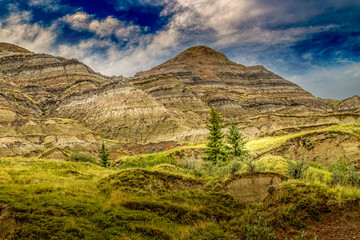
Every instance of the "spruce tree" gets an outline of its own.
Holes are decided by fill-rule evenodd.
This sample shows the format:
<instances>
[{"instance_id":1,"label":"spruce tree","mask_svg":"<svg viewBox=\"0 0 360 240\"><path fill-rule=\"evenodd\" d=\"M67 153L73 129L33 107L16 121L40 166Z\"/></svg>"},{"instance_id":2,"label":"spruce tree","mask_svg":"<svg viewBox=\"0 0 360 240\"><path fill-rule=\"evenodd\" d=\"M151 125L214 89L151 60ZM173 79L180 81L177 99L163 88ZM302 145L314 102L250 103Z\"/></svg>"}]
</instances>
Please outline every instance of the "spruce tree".
<instances>
[{"instance_id":1,"label":"spruce tree","mask_svg":"<svg viewBox=\"0 0 360 240\"><path fill-rule=\"evenodd\" d=\"M246 152L245 146L246 142L246 141L243 134L242 134L236 126L234 121L232 119L232 122L231 122L228 134L226 135L227 143L231 146L227 146L228 150L230 155L234 157L242 157Z\"/></svg>"},{"instance_id":2,"label":"spruce tree","mask_svg":"<svg viewBox=\"0 0 360 240\"><path fill-rule=\"evenodd\" d=\"M108 167L109 163L108 162L109 158L108 160L109 155L108 151L105 146L104 142L102 142L102 145L99 152L99 156L101 161L101 165L104 167Z\"/></svg>"},{"instance_id":3,"label":"spruce tree","mask_svg":"<svg viewBox=\"0 0 360 240\"><path fill-rule=\"evenodd\" d=\"M223 138L224 136L221 131L224 126L221 122L222 120L222 116L217 112L216 111L214 107L211 107L209 122L210 123L206 126L210 133L210 134L208 138L209 141L206 148L205 153L207 155L204 159L213 163L213 164L217 164L217 163L226 161L227 159L226 151L224 149L224 145Z\"/></svg>"}]
</instances>

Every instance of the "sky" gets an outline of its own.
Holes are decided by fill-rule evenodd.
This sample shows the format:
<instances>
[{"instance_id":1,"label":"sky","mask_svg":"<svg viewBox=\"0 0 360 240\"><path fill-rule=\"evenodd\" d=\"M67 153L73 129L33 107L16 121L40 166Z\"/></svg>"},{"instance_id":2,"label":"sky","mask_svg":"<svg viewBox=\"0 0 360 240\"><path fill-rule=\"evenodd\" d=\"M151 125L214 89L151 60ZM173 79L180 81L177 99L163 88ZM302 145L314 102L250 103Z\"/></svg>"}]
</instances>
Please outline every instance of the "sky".
<instances>
[{"instance_id":1,"label":"sky","mask_svg":"<svg viewBox=\"0 0 360 240\"><path fill-rule=\"evenodd\" d=\"M6 42L18 45L37 53L48 53L53 55L79 59L96 71L109 76L115 75L132 76L137 72L147 70L175 56L189 47L200 45L205 45L220 51L227 55L230 60L249 66L262 65L277 74L299 85L317 97L337 99L342 99L360 94L360 0L182 0L22 0L0 0L0 42Z\"/></svg>"}]
</instances>

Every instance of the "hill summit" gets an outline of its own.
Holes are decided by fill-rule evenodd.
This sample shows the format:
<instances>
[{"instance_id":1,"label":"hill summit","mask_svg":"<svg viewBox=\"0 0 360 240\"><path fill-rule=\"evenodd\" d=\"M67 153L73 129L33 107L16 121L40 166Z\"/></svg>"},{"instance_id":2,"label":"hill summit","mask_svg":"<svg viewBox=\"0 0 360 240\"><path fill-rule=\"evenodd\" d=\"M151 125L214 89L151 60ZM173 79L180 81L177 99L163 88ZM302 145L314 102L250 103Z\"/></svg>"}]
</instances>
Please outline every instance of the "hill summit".
<instances>
[{"instance_id":1,"label":"hill summit","mask_svg":"<svg viewBox=\"0 0 360 240\"><path fill-rule=\"evenodd\" d=\"M195 64L199 64L220 65L230 64L234 63L230 61L227 56L222 53L211 48L206 46L197 46L189 48L172 59L168 61L163 64L161 64L161 66L165 66L169 64L178 64L183 63L189 65Z\"/></svg>"},{"instance_id":2,"label":"hill summit","mask_svg":"<svg viewBox=\"0 0 360 240\"><path fill-rule=\"evenodd\" d=\"M309 121L309 115L316 116L312 118L315 124L322 115L321 125L340 121L336 118L323 116L333 112L358 112L359 101L356 97L340 102L323 100L315 97L297 85L273 73L262 66L247 66L230 61L224 54L205 46L197 46L188 49L166 62L147 71L140 72L131 78L105 76L95 72L90 68L77 60L30 52L24 48L8 43L0 43L0 133L0 156L13 155L27 155L47 153L59 149L93 152L98 150L98 142L101 138L114 140L109 147L115 150L129 148L129 143L133 143L136 150L139 144L150 144L166 146L183 143L205 141L208 133L206 126L210 106L214 106L224 117L225 124L233 119L247 136L252 137L259 136L266 132L301 125ZM355 118L351 114L351 119L345 120L350 124Z\"/></svg>"},{"instance_id":3,"label":"hill summit","mask_svg":"<svg viewBox=\"0 0 360 240\"><path fill-rule=\"evenodd\" d=\"M147 71L137 73L134 78L149 78L164 75L170 75L175 77L188 86L199 87L195 90L199 96L204 96L203 101L210 105L223 109L224 114L230 113L233 118L235 115L244 114L249 115L261 113L274 113L286 106L288 112L297 112L301 111L320 112L324 111L325 104L321 101L297 85L273 73L262 66L247 66L231 61L222 53L205 46L198 46L187 49L172 59Z\"/></svg>"}]
</instances>

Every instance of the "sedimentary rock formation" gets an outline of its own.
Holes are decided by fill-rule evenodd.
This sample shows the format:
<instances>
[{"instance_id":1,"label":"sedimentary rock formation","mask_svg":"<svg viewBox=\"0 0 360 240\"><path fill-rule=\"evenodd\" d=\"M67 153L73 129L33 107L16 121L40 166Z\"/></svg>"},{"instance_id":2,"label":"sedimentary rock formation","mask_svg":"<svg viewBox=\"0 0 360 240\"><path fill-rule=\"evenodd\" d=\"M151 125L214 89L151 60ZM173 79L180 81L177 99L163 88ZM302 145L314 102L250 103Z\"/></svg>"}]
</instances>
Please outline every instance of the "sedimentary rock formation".
<instances>
[{"instance_id":1,"label":"sedimentary rock formation","mask_svg":"<svg viewBox=\"0 0 360 240\"><path fill-rule=\"evenodd\" d=\"M346 120L324 115L328 112L357 112L360 107L358 96L341 101L333 101L316 98L295 84L288 81L260 66L249 67L230 61L224 54L204 46L190 48L172 59L150 70L138 73L132 78L104 76L75 59L67 59L46 54L37 54L12 44L0 43L0 155L23 154L42 149L56 148L76 150L96 151L101 138L116 140L112 145L114 150L127 143L148 144L168 141L183 142L206 141L207 131L205 127L210 106L215 106L224 116L226 122L233 118L248 136L258 136L265 132L300 125L312 114L312 124L339 123ZM357 114L353 114L353 120L358 118Z\"/></svg>"},{"instance_id":2,"label":"sedimentary rock formation","mask_svg":"<svg viewBox=\"0 0 360 240\"><path fill-rule=\"evenodd\" d=\"M152 79L162 75L168 76L169 80L174 76L180 80L184 85L188 86L188 90L186 94L190 91L198 97L198 99L208 106L213 105L226 115L237 118L240 115L255 115L271 113L281 111L286 107L288 112L295 108L294 112L300 113L309 112L324 112L326 107L325 104L295 84L288 81L269 71L262 66L256 66L248 67L231 61L223 54L210 48L203 46L190 48L172 59L150 70L136 74L134 82L139 81L138 78L143 79L147 79L147 84L150 84Z\"/></svg>"}]
</instances>

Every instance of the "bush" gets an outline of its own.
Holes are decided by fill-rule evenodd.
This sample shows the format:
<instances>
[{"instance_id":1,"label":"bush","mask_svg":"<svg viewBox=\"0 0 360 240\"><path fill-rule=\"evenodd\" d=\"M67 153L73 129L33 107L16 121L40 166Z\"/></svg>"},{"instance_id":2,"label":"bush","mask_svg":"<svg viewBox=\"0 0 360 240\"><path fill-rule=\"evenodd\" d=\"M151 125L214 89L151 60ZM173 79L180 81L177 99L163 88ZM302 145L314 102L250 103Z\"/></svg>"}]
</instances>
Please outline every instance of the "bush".
<instances>
[{"instance_id":1,"label":"bush","mask_svg":"<svg viewBox=\"0 0 360 240\"><path fill-rule=\"evenodd\" d=\"M183 165L184 168L194 170L194 169L198 169L200 165L199 160L198 158L197 160L193 153L190 158L186 153L182 159Z\"/></svg>"},{"instance_id":2,"label":"bush","mask_svg":"<svg viewBox=\"0 0 360 240\"><path fill-rule=\"evenodd\" d=\"M360 173L357 169L355 164L351 164L349 165L348 174L348 184L352 185L350 186L355 186L360 187Z\"/></svg>"},{"instance_id":3,"label":"bush","mask_svg":"<svg viewBox=\"0 0 360 240\"><path fill-rule=\"evenodd\" d=\"M252 173L256 172L257 168L257 167L255 159L252 158L248 158L245 162L246 166L246 170L250 173Z\"/></svg>"},{"instance_id":4,"label":"bush","mask_svg":"<svg viewBox=\"0 0 360 240\"><path fill-rule=\"evenodd\" d=\"M239 158L235 158L227 162L214 164L210 162L206 162L201 165L202 166L196 169L193 169L193 173L197 176L225 176L229 174L232 174L238 171L243 168L244 162Z\"/></svg>"},{"instance_id":5,"label":"bush","mask_svg":"<svg viewBox=\"0 0 360 240\"><path fill-rule=\"evenodd\" d=\"M162 154L150 154L152 155L136 157L130 157L124 160L122 163L119 167L120 169L133 168L147 168L152 167L163 164L177 165L177 164L173 157L169 156L166 156Z\"/></svg>"},{"instance_id":6,"label":"bush","mask_svg":"<svg viewBox=\"0 0 360 240\"><path fill-rule=\"evenodd\" d=\"M96 164L98 164L98 162L94 156L88 154L78 153L79 152L74 152L66 159L67 161L78 162L88 162Z\"/></svg>"},{"instance_id":7,"label":"bush","mask_svg":"<svg viewBox=\"0 0 360 240\"><path fill-rule=\"evenodd\" d=\"M355 164L347 163L347 161L342 156L336 163L332 164L329 166L329 170L332 174L331 183L332 185L336 185L338 184L343 185L360 186L360 173L357 169Z\"/></svg>"},{"instance_id":8,"label":"bush","mask_svg":"<svg viewBox=\"0 0 360 240\"><path fill-rule=\"evenodd\" d=\"M288 160L288 172L289 176L295 179L305 178L304 177L306 172L309 166L309 165L305 157L300 158L302 159L297 159L296 161Z\"/></svg>"},{"instance_id":9,"label":"bush","mask_svg":"<svg viewBox=\"0 0 360 240\"><path fill-rule=\"evenodd\" d=\"M251 226L246 228L246 239L249 240L265 240L263 239L270 240L277 240L276 235L272 227L267 224L265 217L263 217L259 212L258 214L254 225Z\"/></svg>"},{"instance_id":10,"label":"bush","mask_svg":"<svg viewBox=\"0 0 360 240\"><path fill-rule=\"evenodd\" d=\"M229 163L229 165L230 173L234 173L241 169L242 167L242 163L243 165L242 161L241 161L237 159L234 160Z\"/></svg>"}]
</instances>

